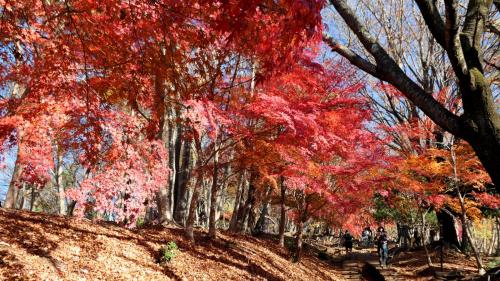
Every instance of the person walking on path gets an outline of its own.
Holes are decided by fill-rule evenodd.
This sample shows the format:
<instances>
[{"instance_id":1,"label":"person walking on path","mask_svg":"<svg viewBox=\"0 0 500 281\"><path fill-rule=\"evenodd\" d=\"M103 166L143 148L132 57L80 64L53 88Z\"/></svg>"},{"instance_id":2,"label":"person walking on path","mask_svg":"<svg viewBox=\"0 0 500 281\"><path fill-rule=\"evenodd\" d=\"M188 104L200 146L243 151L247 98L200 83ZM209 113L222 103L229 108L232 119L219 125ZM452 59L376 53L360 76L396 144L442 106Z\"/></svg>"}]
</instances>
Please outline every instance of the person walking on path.
<instances>
[{"instance_id":1,"label":"person walking on path","mask_svg":"<svg viewBox=\"0 0 500 281\"><path fill-rule=\"evenodd\" d=\"M348 230L346 230L344 236L343 235L345 250L346 248L346 254L352 252L353 244L353 238L351 234L350 234Z\"/></svg>"},{"instance_id":2,"label":"person walking on path","mask_svg":"<svg viewBox=\"0 0 500 281\"><path fill-rule=\"evenodd\" d=\"M388 249L388 237L386 232L384 228L379 226L376 239L377 243L377 253L378 251L380 265L383 267L387 267Z\"/></svg>"}]
</instances>

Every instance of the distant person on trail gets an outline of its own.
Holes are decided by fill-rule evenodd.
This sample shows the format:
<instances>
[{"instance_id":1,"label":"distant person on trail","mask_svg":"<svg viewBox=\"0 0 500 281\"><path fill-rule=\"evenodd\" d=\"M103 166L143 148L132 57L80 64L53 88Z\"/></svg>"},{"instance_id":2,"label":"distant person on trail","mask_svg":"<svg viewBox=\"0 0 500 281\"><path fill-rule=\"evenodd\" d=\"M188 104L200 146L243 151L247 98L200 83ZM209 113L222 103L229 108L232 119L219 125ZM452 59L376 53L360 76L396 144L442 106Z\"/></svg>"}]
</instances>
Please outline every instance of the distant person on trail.
<instances>
[{"instance_id":1,"label":"distant person on trail","mask_svg":"<svg viewBox=\"0 0 500 281\"><path fill-rule=\"evenodd\" d=\"M402 247L405 249L407 249L409 245L410 239L410 233L408 225L405 224L401 226L401 231L402 243Z\"/></svg>"},{"instance_id":2,"label":"distant person on trail","mask_svg":"<svg viewBox=\"0 0 500 281\"><path fill-rule=\"evenodd\" d=\"M346 248L346 254L350 252L352 252L353 242L353 238L351 234L350 234L348 230L346 230L344 236L343 235L345 250Z\"/></svg>"},{"instance_id":3,"label":"distant person on trail","mask_svg":"<svg viewBox=\"0 0 500 281\"><path fill-rule=\"evenodd\" d=\"M435 241L436 236L436 232L433 228L432 230L431 228L429 237L430 239L430 243L433 244L436 240Z\"/></svg>"},{"instance_id":4,"label":"distant person on trail","mask_svg":"<svg viewBox=\"0 0 500 281\"><path fill-rule=\"evenodd\" d=\"M362 240L365 247L369 247L372 239L372 232L370 228L371 227L367 227L363 230L362 235Z\"/></svg>"},{"instance_id":5,"label":"distant person on trail","mask_svg":"<svg viewBox=\"0 0 500 281\"><path fill-rule=\"evenodd\" d=\"M420 247L421 245L421 237L418 231L418 229L415 229L414 232L415 245L416 247Z\"/></svg>"},{"instance_id":6,"label":"distant person on trail","mask_svg":"<svg viewBox=\"0 0 500 281\"><path fill-rule=\"evenodd\" d=\"M388 251L388 237L386 232L384 228L383 227L379 227L377 233L376 242L377 240L377 250L379 257L380 264L383 268L387 265Z\"/></svg>"}]
</instances>

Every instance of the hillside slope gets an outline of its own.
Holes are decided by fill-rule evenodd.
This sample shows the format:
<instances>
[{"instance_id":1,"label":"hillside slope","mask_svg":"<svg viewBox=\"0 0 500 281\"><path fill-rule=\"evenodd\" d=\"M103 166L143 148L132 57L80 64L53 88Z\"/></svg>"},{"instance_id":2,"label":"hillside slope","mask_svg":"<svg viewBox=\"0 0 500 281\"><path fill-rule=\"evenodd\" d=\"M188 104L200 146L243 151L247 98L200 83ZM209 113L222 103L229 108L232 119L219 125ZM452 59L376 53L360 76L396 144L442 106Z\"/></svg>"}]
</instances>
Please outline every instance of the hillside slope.
<instances>
[{"instance_id":1,"label":"hillside slope","mask_svg":"<svg viewBox=\"0 0 500 281\"><path fill-rule=\"evenodd\" d=\"M292 263L287 253L275 245L273 241L245 236L233 236L222 232L214 243L206 241L203 233L197 232L197 244L192 245L183 238L181 229L150 228L131 230L108 223L95 223L84 219L68 218L37 213L0 209L0 279L7 280L266 280L339 280L334 269L311 255L306 255L300 264ZM180 252L173 261L164 265L157 263L159 248L172 240L180 247Z\"/></svg>"}]
</instances>

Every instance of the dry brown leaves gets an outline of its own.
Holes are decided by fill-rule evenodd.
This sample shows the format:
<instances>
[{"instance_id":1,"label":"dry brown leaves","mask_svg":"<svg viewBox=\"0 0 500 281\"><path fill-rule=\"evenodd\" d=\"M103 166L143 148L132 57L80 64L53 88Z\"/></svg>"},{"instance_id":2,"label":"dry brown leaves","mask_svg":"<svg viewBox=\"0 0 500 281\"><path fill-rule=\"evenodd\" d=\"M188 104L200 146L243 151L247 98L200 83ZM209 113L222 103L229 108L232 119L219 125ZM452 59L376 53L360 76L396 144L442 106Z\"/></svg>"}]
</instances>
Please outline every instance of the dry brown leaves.
<instances>
[{"instance_id":1,"label":"dry brown leaves","mask_svg":"<svg viewBox=\"0 0 500 281\"><path fill-rule=\"evenodd\" d=\"M276 246L274 242L268 239L258 239L248 236L233 236L222 232L214 242L206 241L203 231L197 231L196 244L191 243L184 239L181 229L155 227L137 230L131 230L108 223L94 223L87 220L20 211L0 209L0 279L5 280L340 280L335 269L311 255L306 255L300 264L290 262L288 253ZM159 248L170 241L175 241L181 251L172 262L161 265L157 263Z\"/></svg>"}]
</instances>

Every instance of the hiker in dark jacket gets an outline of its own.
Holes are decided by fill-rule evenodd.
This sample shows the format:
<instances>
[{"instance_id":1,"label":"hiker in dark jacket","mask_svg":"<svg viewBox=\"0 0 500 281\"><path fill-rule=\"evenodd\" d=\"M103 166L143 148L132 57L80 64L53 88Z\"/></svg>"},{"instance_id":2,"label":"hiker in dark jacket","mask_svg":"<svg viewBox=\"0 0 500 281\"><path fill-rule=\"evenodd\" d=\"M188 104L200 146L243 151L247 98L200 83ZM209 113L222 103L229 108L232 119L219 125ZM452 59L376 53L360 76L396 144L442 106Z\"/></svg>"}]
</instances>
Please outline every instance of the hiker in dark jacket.
<instances>
[{"instance_id":1,"label":"hiker in dark jacket","mask_svg":"<svg viewBox=\"0 0 500 281\"><path fill-rule=\"evenodd\" d=\"M346 254L350 252L352 252L353 242L353 238L351 234L350 234L348 230L346 230L344 236L343 235L344 241L344 245L346 250Z\"/></svg>"},{"instance_id":2,"label":"hiker in dark jacket","mask_svg":"<svg viewBox=\"0 0 500 281\"><path fill-rule=\"evenodd\" d=\"M376 239L377 243L377 250L379 257L379 261L381 266L384 267L387 265L388 251L388 237L386 232L384 228L379 226Z\"/></svg>"}]
</instances>

